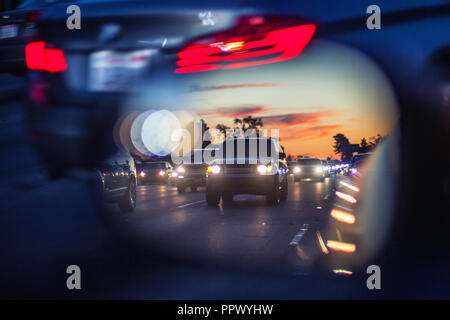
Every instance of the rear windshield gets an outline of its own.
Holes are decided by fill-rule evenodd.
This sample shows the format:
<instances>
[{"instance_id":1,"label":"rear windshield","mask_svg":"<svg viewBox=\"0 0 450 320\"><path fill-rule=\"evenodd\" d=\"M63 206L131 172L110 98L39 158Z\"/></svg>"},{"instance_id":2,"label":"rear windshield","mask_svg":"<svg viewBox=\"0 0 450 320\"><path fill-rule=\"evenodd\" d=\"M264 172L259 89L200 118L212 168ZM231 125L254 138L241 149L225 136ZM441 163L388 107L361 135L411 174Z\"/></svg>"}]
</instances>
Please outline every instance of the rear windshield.
<instances>
[{"instance_id":1,"label":"rear windshield","mask_svg":"<svg viewBox=\"0 0 450 320\"><path fill-rule=\"evenodd\" d=\"M144 163L140 166L143 168L148 169L164 169L165 167L165 163Z\"/></svg>"},{"instance_id":2,"label":"rear windshield","mask_svg":"<svg viewBox=\"0 0 450 320\"><path fill-rule=\"evenodd\" d=\"M322 164L321 160L317 159L299 159L298 162L298 164L305 165L320 165Z\"/></svg>"},{"instance_id":3,"label":"rear windshield","mask_svg":"<svg viewBox=\"0 0 450 320\"><path fill-rule=\"evenodd\" d=\"M369 156L370 155L367 154L363 155L355 156L352 161L353 165L354 164L358 162L361 162L367 159Z\"/></svg>"},{"instance_id":4,"label":"rear windshield","mask_svg":"<svg viewBox=\"0 0 450 320\"><path fill-rule=\"evenodd\" d=\"M224 141L222 145L223 149L223 154L224 158L236 158L243 157L247 158L252 157L276 157L278 152L276 144L270 139L242 139L236 139L228 140ZM233 149L228 150L229 146Z\"/></svg>"}]
</instances>

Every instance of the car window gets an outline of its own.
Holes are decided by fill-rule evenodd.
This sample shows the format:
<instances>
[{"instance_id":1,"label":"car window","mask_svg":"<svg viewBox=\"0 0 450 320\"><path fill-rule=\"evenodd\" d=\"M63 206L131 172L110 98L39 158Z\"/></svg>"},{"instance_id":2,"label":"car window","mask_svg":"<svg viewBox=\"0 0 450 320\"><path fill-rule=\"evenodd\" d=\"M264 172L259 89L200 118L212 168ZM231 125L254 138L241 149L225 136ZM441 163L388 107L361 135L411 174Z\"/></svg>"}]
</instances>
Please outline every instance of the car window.
<instances>
[{"instance_id":1,"label":"car window","mask_svg":"<svg viewBox=\"0 0 450 320\"><path fill-rule=\"evenodd\" d=\"M298 162L298 164L303 165L320 165L322 164L321 160L315 159L299 159Z\"/></svg>"},{"instance_id":2,"label":"car window","mask_svg":"<svg viewBox=\"0 0 450 320\"><path fill-rule=\"evenodd\" d=\"M165 163L143 163L142 166L143 168L148 169L164 169L165 167Z\"/></svg>"}]
</instances>

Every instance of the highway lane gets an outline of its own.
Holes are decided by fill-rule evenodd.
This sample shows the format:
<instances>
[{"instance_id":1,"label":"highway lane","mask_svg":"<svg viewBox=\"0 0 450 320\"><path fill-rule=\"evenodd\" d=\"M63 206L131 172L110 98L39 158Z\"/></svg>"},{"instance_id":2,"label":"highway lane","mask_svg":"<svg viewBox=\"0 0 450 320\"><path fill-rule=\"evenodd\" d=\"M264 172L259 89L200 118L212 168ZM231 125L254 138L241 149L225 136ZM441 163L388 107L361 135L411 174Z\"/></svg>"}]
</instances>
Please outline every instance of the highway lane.
<instances>
[{"instance_id":1,"label":"highway lane","mask_svg":"<svg viewBox=\"0 0 450 320\"><path fill-rule=\"evenodd\" d=\"M291 269L294 271L299 268L303 271L314 254L321 253L317 241L316 232L329 216L330 196L334 188L335 178L331 177L322 182L304 181L295 183L290 178L289 187L289 195L287 201L273 207L267 205L264 196L237 195L231 204L220 203L218 207L208 207L205 202L204 188L194 192L179 193L174 186L156 184L139 186L137 190L137 208L131 215L125 216L119 214L116 208L111 207L124 222L123 225L128 233L138 238L142 244L165 251L176 256L207 264L243 268Z\"/></svg>"}]
</instances>

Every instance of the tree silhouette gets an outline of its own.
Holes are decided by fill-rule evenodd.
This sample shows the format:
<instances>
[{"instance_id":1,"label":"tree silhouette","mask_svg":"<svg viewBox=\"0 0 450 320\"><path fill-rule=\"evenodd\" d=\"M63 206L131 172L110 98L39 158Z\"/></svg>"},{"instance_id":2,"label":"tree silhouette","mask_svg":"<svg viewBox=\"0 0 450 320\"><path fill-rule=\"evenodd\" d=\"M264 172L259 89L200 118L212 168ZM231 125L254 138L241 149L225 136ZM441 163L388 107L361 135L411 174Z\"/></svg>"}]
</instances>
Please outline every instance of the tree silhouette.
<instances>
[{"instance_id":1,"label":"tree silhouette","mask_svg":"<svg viewBox=\"0 0 450 320\"><path fill-rule=\"evenodd\" d=\"M231 129L227 126L223 124L217 124L216 127L216 129L220 131L221 134L223 139L226 139L227 130Z\"/></svg>"},{"instance_id":2,"label":"tree silhouette","mask_svg":"<svg viewBox=\"0 0 450 320\"><path fill-rule=\"evenodd\" d=\"M236 126L236 129L240 129L244 132L250 129L254 129L257 135L259 135L259 131L263 124L262 118L255 118L250 115L241 119L237 118L235 118L233 122Z\"/></svg>"},{"instance_id":3,"label":"tree silhouette","mask_svg":"<svg viewBox=\"0 0 450 320\"><path fill-rule=\"evenodd\" d=\"M378 133L376 136L369 138L369 149L370 151L374 150L375 147L382 142L385 137Z\"/></svg>"},{"instance_id":4,"label":"tree silhouette","mask_svg":"<svg viewBox=\"0 0 450 320\"><path fill-rule=\"evenodd\" d=\"M211 136L209 129L210 129L207 124L203 119L200 119L200 121L202 125L202 148L205 148L210 144ZM206 136L205 134L206 132Z\"/></svg>"},{"instance_id":5,"label":"tree silhouette","mask_svg":"<svg viewBox=\"0 0 450 320\"><path fill-rule=\"evenodd\" d=\"M341 161L347 161L351 158L352 154L351 152L345 150L347 145L351 144L350 143L348 139L344 134L340 133L339 133L334 136L333 137L335 141L333 145L334 153L336 154L340 154L341 156Z\"/></svg>"},{"instance_id":6,"label":"tree silhouette","mask_svg":"<svg viewBox=\"0 0 450 320\"><path fill-rule=\"evenodd\" d=\"M367 138L363 138L361 141L359 148L359 153L365 153L369 151L370 149L369 145L366 139Z\"/></svg>"}]
</instances>

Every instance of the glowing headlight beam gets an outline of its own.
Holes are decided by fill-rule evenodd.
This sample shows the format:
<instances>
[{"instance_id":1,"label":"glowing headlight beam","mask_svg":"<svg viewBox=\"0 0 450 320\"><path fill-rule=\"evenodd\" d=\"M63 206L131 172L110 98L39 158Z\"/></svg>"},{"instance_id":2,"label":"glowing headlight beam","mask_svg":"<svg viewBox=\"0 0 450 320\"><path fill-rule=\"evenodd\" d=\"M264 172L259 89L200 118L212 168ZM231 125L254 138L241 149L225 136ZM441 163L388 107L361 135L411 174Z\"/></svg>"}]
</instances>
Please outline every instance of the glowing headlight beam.
<instances>
[{"instance_id":1,"label":"glowing headlight beam","mask_svg":"<svg viewBox=\"0 0 450 320\"><path fill-rule=\"evenodd\" d=\"M216 165L211 165L213 166L209 166L207 170L208 172L209 173L216 174L220 173L221 169L220 166Z\"/></svg>"},{"instance_id":2,"label":"glowing headlight beam","mask_svg":"<svg viewBox=\"0 0 450 320\"><path fill-rule=\"evenodd\" d=\"M348 183L343 181L340 181L340 185L341 184L346 187L356 192L359 192L360 191L359 188Z\"/></svg>"},{"instance_id":3,"label":"glowing headlight beam","mask_svg":"<svg viewBox=\"0 0 450 320\"><path fill-rule=\"evenodd\" d=\"M334 269L333 272L335 274L351 275L353 274L353 272L349 270L341 269Z\"/></svg>"},{"instance_id":4,"label":"glowing headlight beam","mask_svg":"<svg viewBox=\"0 0 450 320\"><path fill-rule=\"evenodd\" d=\"M354 224L356 219L355 220L355 216L351 213L342 210L334 209L333 209L330 214L333 218L341 222L349 224Z\"/></svg>"},{"instance_id":5,"label":"glowing headlight beam","mask_svg":"<svg viewBox=\"0 0 450 320\"><path fill-rule=\"evenodd\" d=\"M338 191L337 190L335 194L341 199L353 204L357 202L357 200L352 196L345 193L343 193Z\"/></svg>"},{"instance_id":6,"label":"glowing headlight beam","mask_svg":"<svg viewBox=\"0 0 450 320\"><path fill-rule=\"evenodd\" d=\"M184 167L180 166L177 168L178 173L184 173L185 171Z\"/></svg>"},{"instance_id":7,"label":"glowing headlight beam","mask_svg":"<svg viewBox=\"0 0 450 320\"><path fill-rule=\"evenodd\" d=\"M352 243L348 243L337 241L328 240L326 244L328 248L329 248L335 251L338 251L347 253L351 253L355 252L356 248L356 245Z\"/></svg>"}]
</instances>

